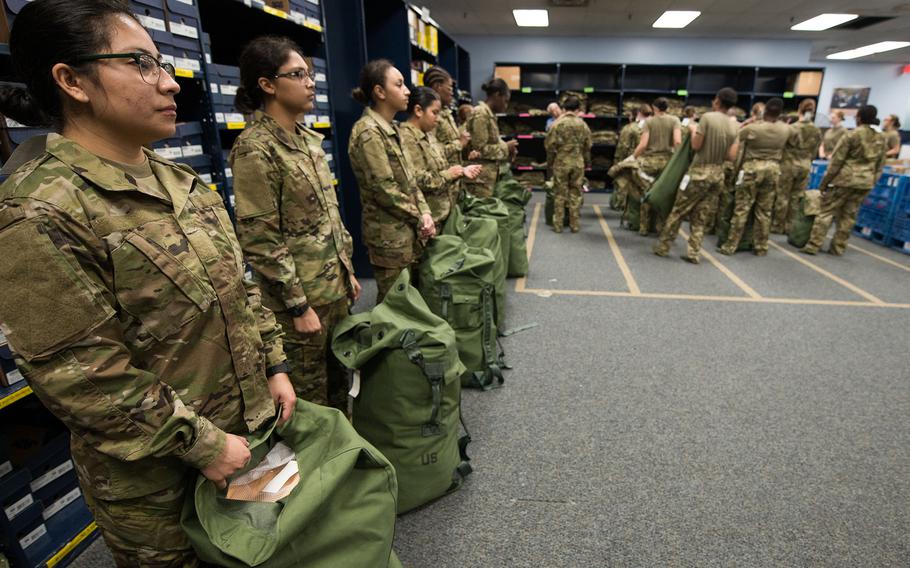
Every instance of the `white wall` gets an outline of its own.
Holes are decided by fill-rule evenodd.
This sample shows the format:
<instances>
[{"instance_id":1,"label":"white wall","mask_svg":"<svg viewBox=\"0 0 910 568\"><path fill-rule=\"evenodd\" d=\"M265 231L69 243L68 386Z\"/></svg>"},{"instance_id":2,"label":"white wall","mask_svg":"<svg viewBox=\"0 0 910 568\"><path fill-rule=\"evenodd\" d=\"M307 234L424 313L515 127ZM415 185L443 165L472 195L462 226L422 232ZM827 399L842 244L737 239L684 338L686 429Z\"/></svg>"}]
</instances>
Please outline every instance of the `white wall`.
<instances>
[{"instance_id":1,"label":"white wall","mask_svg":"<svg viewBox=\"0 0 910 568\"><path fill-rule=\"evenodd\" d=\"M651 64L688 64L783 67L824 67L826 71L819 100L819 124L826 125L832 92L835 87L856 86L871 86L870 103L878 106L880 115L895 113L902 117L903 129L910 129L910 75L900 76L900 66L895 64L816 61L810 61L811 45L807 40L755 40L680 38L639 38L516 36L479 36L463 35L456 39L471 55L472 84L475 97L481 97L480 86L491 77L495 62L516 62L539 63L557 62Z\"/></svg>"}]
</instances>

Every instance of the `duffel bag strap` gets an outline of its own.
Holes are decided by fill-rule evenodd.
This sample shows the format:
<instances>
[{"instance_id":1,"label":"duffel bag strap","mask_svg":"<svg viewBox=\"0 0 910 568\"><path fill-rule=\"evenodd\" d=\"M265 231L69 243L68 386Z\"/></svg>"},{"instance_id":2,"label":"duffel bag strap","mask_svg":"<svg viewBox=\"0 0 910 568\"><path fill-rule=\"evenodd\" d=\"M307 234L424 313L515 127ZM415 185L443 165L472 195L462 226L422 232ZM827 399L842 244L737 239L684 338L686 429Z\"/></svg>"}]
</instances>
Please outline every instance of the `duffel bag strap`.
<instances>
[{"instance_id":1,"label":"duffel bag strap","mask_svg":"<svg viewBox=\"0 0 910 568\"><path fill-rule=\"evenodd\" d=\"M427 362L424 357L417 342L417 335L415 331L408 329L401 335L400 344L410 362L419 367L430 383L432 400L432 406L430 418L421 428L422 436L434 436L440 433L439 415L442 402L442 392L445 376L445 362Z\"/></svg>"},{"instance_id":2,"label":"duffel bag strap","mask_svg":"<svg viewBox=\"0 0 910 568\"><path fill-rule=\"evenodd\" d=\"M482 345L484 366L483 370L474 373L474 382L483 390L489 390L503 385L504 379L500 364L500 359L497 355L497 344L495 324L495 293L492 285L485 285L482 290L482 312L483 316L482 339Z\"/></svg>"},{"instance_id":3,"label":"duffel bag strap","mask_svg":"<svg viewBox=\"0 0 910 568\"><path fill-rule=\"evenodd\" d=\"M452 301L452 293L451 286L447 283L440 283L439 293L442 304L441 309L441 317L448 322L449 320L449 306Z\"/></svg>"}]
</instances>

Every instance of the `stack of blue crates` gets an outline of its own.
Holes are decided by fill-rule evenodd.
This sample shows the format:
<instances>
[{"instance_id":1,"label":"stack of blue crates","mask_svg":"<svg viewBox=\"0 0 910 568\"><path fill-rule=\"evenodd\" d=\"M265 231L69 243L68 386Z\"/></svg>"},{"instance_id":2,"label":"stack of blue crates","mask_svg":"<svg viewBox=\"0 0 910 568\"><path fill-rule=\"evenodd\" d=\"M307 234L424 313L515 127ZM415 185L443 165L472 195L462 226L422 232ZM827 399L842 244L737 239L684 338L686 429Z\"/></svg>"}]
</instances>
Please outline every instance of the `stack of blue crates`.
<instances>
[{"instance_id":1,"label":"stack of blue crates","mask_svg":"<svg viewBox=\"0 0 910 568\"><path fill-rule=\"evenodd\" d=\"M910 254L910 175L900 175L900 183L901 189L897 192L896 199L897 197L896 205L893 210L893 219L888 244L906 254Z\"/></svg>"},{"instance_id":2,"label":"stack of blue crates","mask_svg":"<svg viewBox=\"0 0 910 568\"><path fill-rule=\"evenodd\" d=\"M808 185L808 189L818 189L820 183L827 169L828 162L825 160L814 160L811 165L810 174Z\"/></svg>"},{"instance_id":3,"label":"stack of blue crates","mask_svg":"<svg viewBox=\"0 0 910 568\"><path fill-rule=\"evenodd\" d=\"M895 244L892 240L898 237L892 234L900 218L899 211L906 202L910 180L910 176L885 171L876 184L864 200L859 210L854 231L858 235L885 246L891 246Z\"/></svg>"}]
</instances>

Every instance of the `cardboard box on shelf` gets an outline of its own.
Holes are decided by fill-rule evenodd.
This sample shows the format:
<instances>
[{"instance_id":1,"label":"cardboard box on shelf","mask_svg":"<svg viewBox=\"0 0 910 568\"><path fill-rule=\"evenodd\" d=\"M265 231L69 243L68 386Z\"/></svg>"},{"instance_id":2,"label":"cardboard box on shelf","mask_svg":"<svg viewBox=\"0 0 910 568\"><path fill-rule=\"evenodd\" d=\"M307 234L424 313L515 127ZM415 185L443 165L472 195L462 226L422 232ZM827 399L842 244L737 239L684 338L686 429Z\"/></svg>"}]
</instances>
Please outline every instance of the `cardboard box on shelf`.
<instances>
[{"instance_id":1,"label":"cardboard box on shelf","mask_svg":"<svg viewBox=\"0 0 910 568\"><path fill-rule=\"evenodd\" d=\"M494 73L494 77L503 79L512 90L517 90L521 89L521 70L520 66L496 66Z\"/></svg>"},{"instance_id":2,"label":"cardboard box on shelf","mask_svg":"<svg viewBox=\"0 0 910 568\"><path fill-rule=\"evenodd\" d=\"M798 75L794 89L795 96L818 96L820 92L823 75L823 71L802 71Z\"/></svg>"}]
</instances>

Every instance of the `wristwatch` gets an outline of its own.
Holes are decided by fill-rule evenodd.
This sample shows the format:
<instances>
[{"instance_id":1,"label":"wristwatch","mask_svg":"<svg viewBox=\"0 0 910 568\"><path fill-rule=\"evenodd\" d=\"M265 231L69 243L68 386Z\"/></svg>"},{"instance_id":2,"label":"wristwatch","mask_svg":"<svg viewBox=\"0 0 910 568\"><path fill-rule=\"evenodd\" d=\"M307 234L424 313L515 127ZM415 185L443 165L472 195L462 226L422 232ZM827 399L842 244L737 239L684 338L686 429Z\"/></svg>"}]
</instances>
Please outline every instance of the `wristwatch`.
<instances>
[{"instance_id":1,"label":"wristwatch","mask_svg":"<svg viewBox=\"0 0 910 568\"><path fill-rule=\"evenodd\" d=\"M309 303L306 303L290 308L289 312L293 318L299 317L304 315L310 308Z\"/></svg>"}]
</instances>

